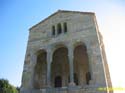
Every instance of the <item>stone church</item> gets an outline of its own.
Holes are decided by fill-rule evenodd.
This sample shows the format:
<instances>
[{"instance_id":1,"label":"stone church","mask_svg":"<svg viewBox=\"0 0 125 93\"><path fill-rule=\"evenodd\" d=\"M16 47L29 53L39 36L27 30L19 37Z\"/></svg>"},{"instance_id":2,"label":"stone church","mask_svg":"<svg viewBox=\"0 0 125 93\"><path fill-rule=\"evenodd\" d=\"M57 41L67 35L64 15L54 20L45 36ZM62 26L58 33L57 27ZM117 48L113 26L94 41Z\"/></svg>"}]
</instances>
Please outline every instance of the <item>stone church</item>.
<instances>
[{"instance_id":1,"label":"stone church","mask_svg":"<svg viewBox=\"0 0 125 93\"><path fill-rule=\"evenodd\" d=\"M114 92L108 90L109 86L111 88L112 86L108 67L104 48L103 39L98 29L98 27L96 19L95 14L91 12L70 11L64 10L58 10L58 11L48 17L42 21L35 25L29 29L29 35L26 52L24 64L23 72L22 76L21 93L112 93Z\"/></svg>"}]
</instances>

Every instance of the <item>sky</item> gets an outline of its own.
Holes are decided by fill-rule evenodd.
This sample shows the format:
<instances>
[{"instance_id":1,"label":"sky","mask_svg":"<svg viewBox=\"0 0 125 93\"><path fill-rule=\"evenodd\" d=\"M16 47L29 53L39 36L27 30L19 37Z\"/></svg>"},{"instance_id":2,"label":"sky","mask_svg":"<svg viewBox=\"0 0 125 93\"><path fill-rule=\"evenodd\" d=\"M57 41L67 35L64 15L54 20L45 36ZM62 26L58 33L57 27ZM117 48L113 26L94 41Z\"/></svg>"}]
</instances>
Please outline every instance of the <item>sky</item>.
<instances>
[{"instance_id":1,"label":"sky","mask_svg":"<svg viewBox=\"0 0 125 93\"><path fill-rule=\"evenodd\" d=\"M114 87L121 87L125 88L125 58L124 60L125 47L125 0L0 0L0 52L0 78L4 78L9 80L10 83L16 86L20 86L21 82L23 67L24 60L26 49L28 38L29 32L29 28L36 24L53 13L60 9L63 10L83 11L84 12L95 12L100 32L102 33L105 46L106 53L109 66L110 73L112 82ZM124 91L117 91L114 93L121 93Z\"/></svg>"}]
</instances>

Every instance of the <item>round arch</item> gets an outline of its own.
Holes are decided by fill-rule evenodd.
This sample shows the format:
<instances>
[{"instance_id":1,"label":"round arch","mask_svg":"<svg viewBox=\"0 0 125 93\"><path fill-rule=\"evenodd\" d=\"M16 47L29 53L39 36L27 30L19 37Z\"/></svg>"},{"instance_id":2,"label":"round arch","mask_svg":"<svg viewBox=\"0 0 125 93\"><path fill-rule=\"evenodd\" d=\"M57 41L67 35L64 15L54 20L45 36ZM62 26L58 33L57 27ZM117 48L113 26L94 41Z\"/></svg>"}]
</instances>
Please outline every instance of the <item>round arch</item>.
<instances>
[{"instance_id":1,"label":"round arch","mask_svg":"<svg viewBox=\"0 0 125 93\"><path fill-rule=\"evenodd\" d=\"M51 46L52 51L51 49L52 53L53 53L58 49L62 47L64 47L68 49L68 47L66 43L64 42L59 42L55 43L51 45L52 47Z\"/></svg>"},{"instance_id":2,"label":"round arch","mask_svg":"<svg viewBox=\"0 0 125 93\"><path fill-rule=\"evenodd\" d=\"M68 82L69 70L68 55L68 50L65 46L61 45L57 46L53 53L53 57L52 58L53 60L51 64L51 79L52 85L53 87L57 87L68 86ZM60 77L61 80L58 80L60 79L56 77ZM57 81L59 82L56 82Z\"/></svg>"},{"instance_id":3,"label":"round arch","mask_svg":"<svg viewBox=\"0 0 125 93\"><path fill-rule=\"evenodd\" d=\"M75 77L76 77L78 78L74 78L74 80L77 85L90 84L88 83L90 79L90 76L89 79L85 77L89 77L85 75L89 75L86 73L89 73L89 63L87 51L85 44L81 42L78 42L74 44L74 71Z\"/></svg>"},{"instance_id":4,"label":"round arch","mask_svg":"<svg viewBox=\"0 0 125 93\"><path fill-rule=\"evenodd\" d=\"M82 46L86 47L85 43L82 41L77 41L73 44L74 50L77 46L84 45Z\"/></svg>"}]
</instances>

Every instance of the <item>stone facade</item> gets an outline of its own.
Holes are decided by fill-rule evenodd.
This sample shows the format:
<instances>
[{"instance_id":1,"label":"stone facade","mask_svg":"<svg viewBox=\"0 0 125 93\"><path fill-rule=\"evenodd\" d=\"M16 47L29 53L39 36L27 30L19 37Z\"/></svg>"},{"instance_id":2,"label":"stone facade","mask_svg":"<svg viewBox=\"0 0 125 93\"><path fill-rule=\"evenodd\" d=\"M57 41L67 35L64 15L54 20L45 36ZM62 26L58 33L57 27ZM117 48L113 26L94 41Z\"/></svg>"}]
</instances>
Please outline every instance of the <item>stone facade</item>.
<instances>
[{"instance_id":1,"label":"stone facade","mask_svg":"<svg viewBox=\"0 0 125 93\"><path fill-rule=\"evenodd\" d=\"M29 32L29 36L26 53L25 57L24 68L22 78L21 93L113 93L110 91L108 91L107 87L112 87L109 72L105 54L104 47L101 34L98 30L97 23L96 24L95 14L90 12L86 12L70 11L60 10L58 11L39 23L32 27ZM105 90L100 90L98 89L102 88Z\"/></svg>"}]
</instances>

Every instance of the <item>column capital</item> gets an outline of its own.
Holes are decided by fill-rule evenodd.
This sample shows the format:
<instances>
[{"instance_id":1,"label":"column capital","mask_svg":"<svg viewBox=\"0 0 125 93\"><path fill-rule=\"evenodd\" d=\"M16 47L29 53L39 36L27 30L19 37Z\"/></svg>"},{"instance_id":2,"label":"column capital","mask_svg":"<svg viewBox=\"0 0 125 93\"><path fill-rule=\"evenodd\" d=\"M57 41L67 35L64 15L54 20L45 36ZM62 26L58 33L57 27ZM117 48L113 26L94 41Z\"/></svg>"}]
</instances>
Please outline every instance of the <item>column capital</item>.
<instances>
[{"instance_id":1,"label":"column capital","mask_svg":"<svg viewBox=\"0 0 125 93\"><path fill-rule=\"evenodd\" d=\"M67 45L68 47L69 48L73 48L73 44L72 41Z\"/></svg>"}]
</instances>

